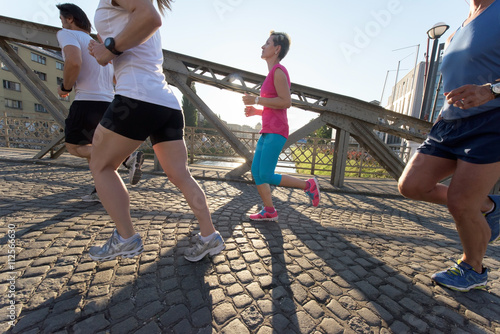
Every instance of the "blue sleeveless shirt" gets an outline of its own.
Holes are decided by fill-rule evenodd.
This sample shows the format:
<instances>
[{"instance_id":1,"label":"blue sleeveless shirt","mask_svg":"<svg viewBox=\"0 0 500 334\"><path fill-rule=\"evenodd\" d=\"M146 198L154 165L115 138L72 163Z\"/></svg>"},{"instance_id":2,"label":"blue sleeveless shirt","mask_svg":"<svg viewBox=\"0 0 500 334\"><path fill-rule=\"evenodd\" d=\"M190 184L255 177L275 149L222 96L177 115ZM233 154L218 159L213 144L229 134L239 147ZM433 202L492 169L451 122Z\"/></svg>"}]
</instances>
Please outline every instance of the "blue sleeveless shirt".
<instances>
[{"instance_id":1,"label":"blue sleeveless shirt","mask_svg":"<svg viewBox=\"0 0 500 334\"><path fill-rule=\"evenodd\" d=\"M500 0L496 0L490 6L471 22L465 26L458 29L444 52L441 70L443 77L443 87L445 93L467 84L471 84L482 85L486 83L494 83L496 79L500 79ZM447 103L446 100L441 112L441 116L446 120L451 120L469 117L475 115L494 109L500 108L500 97L486 103L480 106L463 110Z\"/></svg>"}]
</instances>

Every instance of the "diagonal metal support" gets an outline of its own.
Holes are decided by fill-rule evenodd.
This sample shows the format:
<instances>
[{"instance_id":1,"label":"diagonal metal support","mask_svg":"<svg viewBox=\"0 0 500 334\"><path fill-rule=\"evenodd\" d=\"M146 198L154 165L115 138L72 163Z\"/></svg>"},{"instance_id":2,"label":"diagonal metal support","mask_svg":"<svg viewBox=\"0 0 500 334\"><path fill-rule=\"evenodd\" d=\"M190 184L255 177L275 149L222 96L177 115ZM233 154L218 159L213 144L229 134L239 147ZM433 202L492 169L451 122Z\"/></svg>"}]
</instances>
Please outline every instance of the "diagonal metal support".
<instances>
[{"instance_id":1,"label":"diagonal metal support","mask_svg":"<svg viewBox=\"0 0 500 334\"><path fill-rule=\"evenodd\" d=\"M0 39L0 57L5 64L9 67L9 69L31 93L47 110L63 128L65 124L65 118L68 112L64 105L63 105L33 71L17 54L4 39Z\"/></svg>"},{"instance_id":2,"label":"diagonal metal support","mask_svg":"<svg viewBox=\"0 0 500 334\"><path fill-rule=\"evenodd\" d=\"M166 70L165 74L167 81L176 86L211 123L223 136L237 153L248 160L252 160L252 155L245 145L238 139L204 102L190 87L187 83L188 78L177 73L172 73Z\"/></svg>"},{"instance_id":3,"label":"diagonal metal support","mask_svg":"<svg viewBox=\"0 0 500 334\"><path fill-rule=\"evenodd\" d=\"M65 123L65 118L68 113L67 109L51 91L47 87L31 69L17 54L4 39L0 39L0 58L8 67L11 71L30 92L45 108L64 129ZM40 152L36 154L34 158L41 158L53 148L57 144L61 141L60 136L48 146L43 148ZM65 150L63 149L57 156L52 155L53 158L57 158Z\"/></svg>"},{"instance_id":4,"label":"diagonal metal support","mask_svg":"<svg viewBox=\"0 0 500 334\"><path fill-rule=\"evenodd\" d=\"M64 141L65 137L65 133L60 133L59 135L48 144L39 151L33 158L36 159L40 159L53 149L56 146L60 144ZM51 158L55 159L59 157L66 149L64 145L62 148L61 148L55 153L51 155Z\"/></svg>"},{"instance_id":5,"label":"diagonal metal support","mask_svg":"<svg viewBox=\"0 0 500 334\"><path fill-rule=\"evenodd\" d=\"M362 121L357 120L353 120L348 117L339 115L337 115L334 119L331 114L325 113L320 117L330 126L337 127L348 133L365 149L372 155L375 160L389 172L389 174L397 180L401 175L405 165L403 161L375 134L372 128Z\"/></svg>"}]
</instances>

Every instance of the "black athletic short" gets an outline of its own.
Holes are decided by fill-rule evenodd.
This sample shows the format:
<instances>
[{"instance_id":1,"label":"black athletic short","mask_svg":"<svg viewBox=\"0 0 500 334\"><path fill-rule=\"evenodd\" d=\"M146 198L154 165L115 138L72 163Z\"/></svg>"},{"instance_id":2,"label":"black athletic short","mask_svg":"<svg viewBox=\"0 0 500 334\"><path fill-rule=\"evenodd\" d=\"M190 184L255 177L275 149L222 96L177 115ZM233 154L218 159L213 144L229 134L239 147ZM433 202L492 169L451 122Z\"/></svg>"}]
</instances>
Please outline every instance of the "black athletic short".
<instances>
[{"instance_id":1,"label":"black athletic short","mask_svg":"<svg viewBox=\"0 0 500 334\"><path fill-rule=\"evenodd\" d=\"M65 121L65 141L68 143L78 145L84 145L91 144L94 133L96 128L110 104L110 102L96 101L84 101L76 100L71 104L68 117Z\"/></svg>"},{"instance_id":2,"label":"black athletic short","mask_svg":"<svg viewBox=\"0 0 500 334\"><path fill-rule=\"evenodd\" d=\"M100 123L104 127L114 132L131 139L143 141L150 137L152 145L165 141L182 140L184 135L184 120L183 111L126 97L116 94L114 99L105 113Z\"/></svg>"}]
</instances>

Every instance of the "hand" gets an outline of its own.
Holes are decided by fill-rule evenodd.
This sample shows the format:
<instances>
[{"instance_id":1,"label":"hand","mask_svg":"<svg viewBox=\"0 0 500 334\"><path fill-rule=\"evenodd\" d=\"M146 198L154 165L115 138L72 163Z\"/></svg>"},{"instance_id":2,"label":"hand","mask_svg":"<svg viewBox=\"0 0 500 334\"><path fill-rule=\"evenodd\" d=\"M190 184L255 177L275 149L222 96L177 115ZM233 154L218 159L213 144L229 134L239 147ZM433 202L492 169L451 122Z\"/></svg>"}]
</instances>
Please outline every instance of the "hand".
<instances>
[{"instance_id":1,"label":"hand","mask_svg":"<svg viewBox=\"0 0 500 334\"><path fill-rule=\"evenodd\" d=\"M61 87L59 85L57 91L57 92L60 97L63 98L67 97L68 96L70 92L68 92L62 91Z\"/></svg>"},{"instance_id":2,"label":"hand","mask_svg":"<svg viewBox=\"0 0 500 334\"><path fill-rule=\"evenodd\" d=\"M113 59L117 56L115 55L108 50L104 45L104 44L98 42L94 40L89 41L88 49L90 54L95 57L95 58L100 65L105 66Z\"/></svg>"},{"instance_id":3,"label":"hand","mask_svg":"<svg viewBox=\"0 0 500 334\"><path fill-rule=\"evenodd\" d=\"M256 96L252 96L252 95L245 94L242 98L244 104L247 105L253 105L255 104Z\"/></svg>"},{"instance_id":4,"label":"hand","mask_svg":"<svg viewBox=\"0 0 500 334\"><path fill-rule=\"evenodd\" d=\"M494 99L494 97L490 90L489 83L484 85L465 85L444 94L449 104L464 110L472 107L476 107L481 105L489 101Z\"/></svg>"},{"instance_id":5,"label":"hand","mask_svg":"<svg viewBox=\"0 0 500 334\"><path fill-rule=\"evenodd\" d=\"M256 115L256 108L255 108L252 106L246 106L244 112L245 112L245 116L247 117Z\"/></svg>"}]
</instances>

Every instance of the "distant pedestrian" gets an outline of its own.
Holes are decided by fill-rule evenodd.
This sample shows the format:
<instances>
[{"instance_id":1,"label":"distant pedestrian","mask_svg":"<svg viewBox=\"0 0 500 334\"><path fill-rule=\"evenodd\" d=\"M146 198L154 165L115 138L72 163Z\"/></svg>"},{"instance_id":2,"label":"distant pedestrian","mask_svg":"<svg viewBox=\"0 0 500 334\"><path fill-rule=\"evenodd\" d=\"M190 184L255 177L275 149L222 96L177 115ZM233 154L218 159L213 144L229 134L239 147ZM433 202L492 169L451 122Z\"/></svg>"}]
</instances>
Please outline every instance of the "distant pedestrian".
<instances>
[{"instance_id":1,"label":"distant pedestrian","mask_svg":"<svg viewBox=\"0 0 500 334\"><path fill-rule=\"evenodd\" d=\"M143 245L140 235L135 232L131 218L128 192L116 171L123 159L137 148L149 137L156 155L169 180L180 189L196 217L200 226L200 232L197 236L196 243L186 251L185 258L191 261L200 261L206 254L214 255L226 248L222 237L214 228L204 192L190 174L187 164L187 151L184 140L184 117L178 101L165 80L163 72L163 55L159 28L162 23L161 17L150 0L101 0L95 13L95 26L104 43L90 42L89 51L103 67L111 61L115 71L116 81L116 94L114 99L97 128L94 136L95 143L92 155L91 167L98 193L104 207L117 227L108 241L102 246L91 247L89 251L91 259L102 261L111 260L119 256L130 257L139 255L143 250ZM172 5L170 0L157 0L157 5L161 13Z\"/></svg>"},{"instance_id":2,"label":"distant pedestrian","mask_svg":"<svg viewBox=\"0 0 500 334\"><path fill-rule=\"evenodd\" d=\"M488 244L499 239L500 229L500 195L488 195L500 177L500 84L494 82L500 75L500 20L500 0L471 0L469 16L458 30L449 38L442 62L443 87L447 101L443 107L438 118L425 142L419 147L417 153L407 165L399 181L399 190L404 197L446 205L454 219L463 248L463 255L451 268L434 274L430 277L437 283L455 290L466 291L487 286L488 269L483 266L483 260ZM451 183L447 186L438 182L451 175Z\"/></svg>"},{"instance_id":3,"label":"distant pedestrian","mask_svg":"<svg viewBox=\"0 0 500 334\"><path fill-rule=\"evenodd\" d=\"M90 162L92 149L92 142L95 129L114 96L113 79L113 67L102 67L97 62L88 52L87 47L90 41L91 24L87 16L81 8L73 4L66 3L56 5L60 12L60 18L63 28L56 35L64 57L63 80L58 89L58 95L63 98L68 97L70 92L75 88L75 98L70 108L68 117L65 122L65 145L69 153L75 156L85 158ZM135 152L123 164L130 169L130 180L131 184L137 183L141 177L142 152ZM81 197L85 201L100 201L94 188L91 194Z\"/></svg>"},{"instance_id":4,"label":"distant pedestrian","mask_svg":"<svg viewBox=\"0 0 500 334\"><path fill-rule=\"evenodd\" d=\"M243 96L243 102L246 106L245 113L247 117L257 115L262 117L262 124L261 135L256 146L251 170L259 193L263 201L263 207L261 211L250 215L250 220L263 221L273 221L278 220L278 213L273 204L270 185L274 185L304 189L311 201L313 206L318 206L320 201L320 194L319 185L315 177L306 181L287 175L276 174L275 170L279 157L289 135L289 129L287 115L287 110L291 105L291 96L290 92L291 82L286 68L279 63L288 53L290 45L290 39L287 34L272 31L262 49L261 58L267 62L269 73L262 85L259 97L247 95ZM261 105L264 109L258 109L251 105Z\"/></svg>"}]
</instances>

